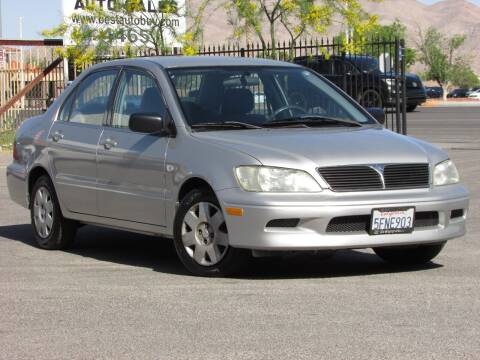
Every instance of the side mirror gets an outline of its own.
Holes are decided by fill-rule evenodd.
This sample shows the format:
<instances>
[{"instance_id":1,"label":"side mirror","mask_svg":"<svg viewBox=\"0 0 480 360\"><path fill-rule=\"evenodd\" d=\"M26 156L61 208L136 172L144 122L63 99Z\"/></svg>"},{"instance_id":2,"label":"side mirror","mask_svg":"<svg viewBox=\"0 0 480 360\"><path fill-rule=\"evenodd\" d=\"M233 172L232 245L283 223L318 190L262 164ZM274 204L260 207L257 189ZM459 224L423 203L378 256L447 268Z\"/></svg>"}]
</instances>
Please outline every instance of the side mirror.
<instances>
[{"instance_id":1,"label":"side mirror","mask_svg":"<svg viewBox=\"0 0 480 360\"><path fill-rule=\"evenodd\" d=\"M131 115L129 121L129 129L135 132L144 133L148 134L161 133L165 131L164 122L162 118L159 114L149 113L137 113Z\"/></svg>"},{"instance_id":2,"label":"side mirror","mask_svg":"<svg viewBox=\"0 0 480 360\"><path fill-rule=\"evenodd\" d=\"M385 111L383 108L366 108L367 112L371 115L381 124L385 124L386 120L386 116Z\"/></svg>"}]
</instances>

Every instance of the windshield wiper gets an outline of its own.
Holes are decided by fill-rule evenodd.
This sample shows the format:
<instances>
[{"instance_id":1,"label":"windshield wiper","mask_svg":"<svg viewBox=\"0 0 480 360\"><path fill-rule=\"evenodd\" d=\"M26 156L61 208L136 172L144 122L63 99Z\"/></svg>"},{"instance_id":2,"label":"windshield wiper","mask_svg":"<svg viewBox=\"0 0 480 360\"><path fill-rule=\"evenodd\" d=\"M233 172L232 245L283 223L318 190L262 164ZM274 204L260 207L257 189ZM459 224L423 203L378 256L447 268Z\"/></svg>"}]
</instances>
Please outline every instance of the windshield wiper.
<instances>
[{"instance_id":1,"label":"windshield wiper","mask_svg":"<svg viewBox=\"0 0 480 360\"><path fill-rule=\"evenodd\" d=\"M197 123L190 126L193 128L229 128L250 129L260 129L263 127L252 124L234 121L226 121L224 122L213 122Z\"/></svg>"},{"instance_id":2,"label":"windshield wiper","mask_svg":"<svg viewBox=\"0 0 480 360\"><path fill-rule=\"evenodd\" d=\"M272 120L261 125L267 127L278 127L296 125L301 124L309 126L334 125L353 127L361 127L362 125L356 121L345 119L330 117L315 115L304 115L285 119L277 120Z\"/></svg>"}]
</instances>

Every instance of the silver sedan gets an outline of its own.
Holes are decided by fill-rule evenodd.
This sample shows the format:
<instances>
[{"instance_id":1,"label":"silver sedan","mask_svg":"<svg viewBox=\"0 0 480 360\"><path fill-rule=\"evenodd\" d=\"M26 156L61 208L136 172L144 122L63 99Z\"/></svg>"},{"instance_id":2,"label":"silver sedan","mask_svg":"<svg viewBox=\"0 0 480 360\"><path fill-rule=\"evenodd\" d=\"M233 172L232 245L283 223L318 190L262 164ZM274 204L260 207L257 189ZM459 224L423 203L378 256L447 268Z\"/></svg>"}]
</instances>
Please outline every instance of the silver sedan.
<instances>
[{"instance_id":1,"label":"silver sedan","mask_svg":"<svg viewBox=\"0 0 480 360\"><path fill-rule=\"evenodd\" d=\"M337 88L319 75L301 66L268 60L216 57L161 57L107 62L85 71L43 115L26 120L17 131L12 162L7 169L8 188L12 199L30 210L35 239L41 248L62 249L72 244L79 225L91 224L172 238L179 257L188 270L197 275L227 275L238 271L249 257L300 251L371 248L386 261L403 264L416 264L430 261L440 252L447 240L463 236L470 197L453 163L443 151L422 141L386 130L381 124L383 113L378 109L367 112Z\"/></svg>"}]
</instances>

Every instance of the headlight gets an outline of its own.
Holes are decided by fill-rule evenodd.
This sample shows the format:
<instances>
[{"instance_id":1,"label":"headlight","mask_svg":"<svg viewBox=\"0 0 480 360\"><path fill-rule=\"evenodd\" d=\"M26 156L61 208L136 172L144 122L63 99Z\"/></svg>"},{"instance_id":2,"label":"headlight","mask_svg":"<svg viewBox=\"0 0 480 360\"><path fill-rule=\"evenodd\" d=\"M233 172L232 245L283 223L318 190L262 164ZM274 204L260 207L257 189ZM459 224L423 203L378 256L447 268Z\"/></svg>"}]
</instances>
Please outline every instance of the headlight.
<instances>
[{"instance_id":1,"label":"headlight","mask_svg":"<svg viewBox=\"0 0 480 360\"><path fill-rule=\"evenodd\" d=\"M391 79L389 78L385 80L387 84L389 89L391 90L395 90L396 79L395 81L395 79Z\"/></svg>"},{"instance_id":2,"label":"headlight","mask_svg":"<svg viewBox=\"0 0 480 360\"><path fill-rule=\"evenodd\" d=\"M300 170L261 166L240 166L235 169L235 175L240 185L244 190L252 192L318 192L322 191L320 186L311 175L306 172Z\"/></svg>"},{"instance_id":3,"label":"headlight","mask_svg":"<svg viewBox=\"0 0 480 360\"><path fill-rule=\"evenodd\" d=\"M454 184L458 183L460 179L459 174L455 165L451 160L448 160L443 162L436 165L434 171L433 177L433 181L435 186L440 186L445 185Z\"/></svg>"}]
</instances>

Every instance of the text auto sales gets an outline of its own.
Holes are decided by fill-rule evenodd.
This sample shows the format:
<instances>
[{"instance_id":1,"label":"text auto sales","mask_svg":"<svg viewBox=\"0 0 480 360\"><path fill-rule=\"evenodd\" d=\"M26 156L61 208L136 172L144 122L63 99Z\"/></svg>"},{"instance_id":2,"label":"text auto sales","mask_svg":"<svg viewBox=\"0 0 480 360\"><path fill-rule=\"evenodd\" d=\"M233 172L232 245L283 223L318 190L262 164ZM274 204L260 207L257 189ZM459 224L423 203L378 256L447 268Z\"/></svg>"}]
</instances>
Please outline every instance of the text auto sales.
<instances>
[{"instance_id":1,"label":"text auto sales","mask_svg":"<svg viewBox=\"0 0 480 360\"><path fill-rule=\"evenodd\" d=\"M87 6L95 4L103 8L107 8L109 10L115 10L115 4L117 0L76 0L74 10L85 10ZM141 12L149 12L153 13L158 12L162 11L156 9L161 9L161 6L158 6L160 2L158 0L156 4L153 0L144 0L143 3L141 1L139 5L143 7L138 10Z\"/></svg>"}]
</instances>

